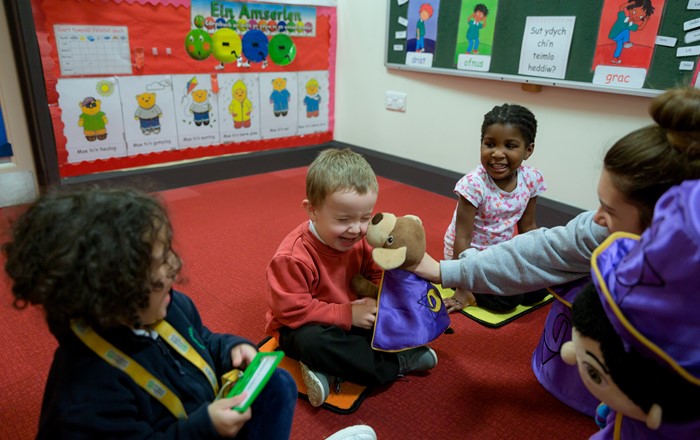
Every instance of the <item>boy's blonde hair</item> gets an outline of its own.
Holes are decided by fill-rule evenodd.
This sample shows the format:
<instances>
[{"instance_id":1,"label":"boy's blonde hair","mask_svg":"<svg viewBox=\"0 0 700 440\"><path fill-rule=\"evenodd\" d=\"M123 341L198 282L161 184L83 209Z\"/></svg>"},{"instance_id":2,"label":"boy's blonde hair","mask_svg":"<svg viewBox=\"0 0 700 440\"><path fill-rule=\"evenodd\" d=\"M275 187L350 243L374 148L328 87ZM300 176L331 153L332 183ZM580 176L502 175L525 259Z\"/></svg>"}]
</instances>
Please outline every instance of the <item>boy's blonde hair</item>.
<instances>
[{"instance_id":1,"label":"boy's blonde hair","mask_svg":"<svg viewBox=\"0 0 700 440\"><path fill-rule=\"evenodd\" d=\"M375 173L364 157L348 148L341 149L331 148L320 152L309 168L306 177L306 195L311 205L318 207L322 205L327 196L338 191L347 190L356 192L361 195L371 191L378 192L378 185Z\"/></svg>"}]
</instances>

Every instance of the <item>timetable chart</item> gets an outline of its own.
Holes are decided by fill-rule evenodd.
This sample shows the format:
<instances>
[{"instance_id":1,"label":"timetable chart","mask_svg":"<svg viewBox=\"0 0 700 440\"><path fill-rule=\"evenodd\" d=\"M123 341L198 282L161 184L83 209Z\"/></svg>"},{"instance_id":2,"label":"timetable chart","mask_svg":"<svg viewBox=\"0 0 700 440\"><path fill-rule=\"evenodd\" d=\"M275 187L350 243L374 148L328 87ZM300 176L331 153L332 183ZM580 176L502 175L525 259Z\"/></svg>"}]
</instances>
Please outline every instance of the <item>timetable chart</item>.
<instances>
[{"instance_id":1,"label":"timetable chart","mask_svg":"<svg viewBox=\"0 0 700 440\"><path fill-rule=\"evenodd\" d=\"M56 43L62 76L113 74L132 74L132 67L127 26L64 25L54 25Z\"/></svg>"}]
</instances>

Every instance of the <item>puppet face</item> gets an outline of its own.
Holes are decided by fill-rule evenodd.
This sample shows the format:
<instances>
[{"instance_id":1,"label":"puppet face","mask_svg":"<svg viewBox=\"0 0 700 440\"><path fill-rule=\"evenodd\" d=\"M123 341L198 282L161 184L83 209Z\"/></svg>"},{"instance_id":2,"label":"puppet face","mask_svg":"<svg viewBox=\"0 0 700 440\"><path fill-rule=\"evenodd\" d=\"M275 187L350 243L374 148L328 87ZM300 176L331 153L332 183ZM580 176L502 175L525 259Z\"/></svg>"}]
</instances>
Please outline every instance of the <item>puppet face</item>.
<instances>
[{"instance_id":1,"label":"puppet face","mask_svg":"<svg viewBox=\"0 0 700 440\"><path fill-rule=\"evenodd\" d=\"M296 48L292 39L288 35L282 34L277 34L270 40L269 47L269 51L270 57L275 64L282 66L290 64L294 59L296 55Z\"/></svg>"},{"instance_id":2,"label":"puppet face","mask_svg":"<svg viewBox=\"0 0 700 440\"><path fill-rule=\"evenodd\" d=\"M213 44L213 56L219 61L223 63L232 62L241 56L242 52L242 46L241 39L237 33L231 29L227 28L223 28L216 31L212 36Z\"/></svg>"},{"instance_id":3,"label":"puppet face","mask_svg":"<svg viewBox=\"0 0 700 440\"><path fill-rule=\"evenodd\" d=\"M140 107L146 109L150 109L155 105L156 101L156 94L151 92L146 92L136 96L137 101Z\"/></svg>"},{"instance_id":4,"label":"puppet face","mask_svg":"<svg viewBox=\"0 0 700 440\"><path fill-rule=\"evenodd\" d=\"M201 103L207 102L206 101L208 97L208 94L206 90L196 90L192 92L192 97L194 101L194 102Z\"/></svg>"},{"instance_id":5,"label":"puppet face","mask_svg":"<svg viewBox=\"0 0 700 440\"><path fill-rule=\"evenodd\" d=\"M261 62L266 59L268 52L268 40L266 35L260 30L251 30L246 32L242 40L242 51L246 58L252 62Z\"/></svg>"},{"instance_id":6,"label":"puppet face","mask_svg":"<svg viewBox=\"0 0 700 440\"><path fill-rule=\"evenodd\" d=\"M397 217L391 213L381 212L374 215L371 221L366 234L367 243L374 248L372 252L373 259L382 269L389 270L398 268L402 269L410 267L419 263L425 254L426 244L425 232L420 218L414 215L408 215Z\"/></svg>"},{"instance_id":7,"label":"puppet face","mask_svg":"<svg viewBox=\"0 0 700 440\"><path fill-rule=\"evenodd\" d=\"M576 365L586 388L597 398L619 413L640 421L647 421L647 416L644 411L620 390L610 375L600 348L600 342L583 335L574 328L572 334L571 346L562 349L562 358L571 365ZM568 355L563 354L568 351ZM573 345L573 353L571 349Z\"/></svg>"},{"instance_id":8,"label":"puppet face","mask_svg":"<svg viewBox=\"0 0 700 440\"><path fill-rule=\"evenodd\" d=\"M87 97L80 103L80 107L83 113L90 115L95 115L100 111L101 107L101 101L95 99L91 97Z\"/></svg>"},{"instance_id":9,"label":"puppet face","mask_svg":"<svg viewBox=\"0 0 700 440\"><path fill-rule=\"evenodd\" d=\"M197 60L204 60L211 55L213 42L211 37L208 32L200 29L194 29L187 34L185 41L185 49L190 57Z\"/></svg>"}]
</instances>

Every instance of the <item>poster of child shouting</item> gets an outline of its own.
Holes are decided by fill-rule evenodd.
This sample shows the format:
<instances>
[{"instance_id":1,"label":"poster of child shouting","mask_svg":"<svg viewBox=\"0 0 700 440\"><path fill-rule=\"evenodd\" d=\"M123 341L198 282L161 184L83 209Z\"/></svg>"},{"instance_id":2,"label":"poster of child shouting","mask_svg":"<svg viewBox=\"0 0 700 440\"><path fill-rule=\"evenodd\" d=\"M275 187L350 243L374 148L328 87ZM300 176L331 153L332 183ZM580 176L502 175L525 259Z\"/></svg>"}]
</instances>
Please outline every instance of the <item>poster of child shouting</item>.
<instances>
[{"instance_id":1,"label":"poster of child shouting","mask_svg":"<svg viewBox=\"0 0 700 440\"><path fill-rule=\"evenodd\" d=\"M632 87L641 88L652 60L653 53L664 6L665 0L605 0L603 5L597 39L597 43L592 68L595 73L593 83L601 83L608 74L617 74L629 77L628 84Z\"/></svg>"}]
</instances>

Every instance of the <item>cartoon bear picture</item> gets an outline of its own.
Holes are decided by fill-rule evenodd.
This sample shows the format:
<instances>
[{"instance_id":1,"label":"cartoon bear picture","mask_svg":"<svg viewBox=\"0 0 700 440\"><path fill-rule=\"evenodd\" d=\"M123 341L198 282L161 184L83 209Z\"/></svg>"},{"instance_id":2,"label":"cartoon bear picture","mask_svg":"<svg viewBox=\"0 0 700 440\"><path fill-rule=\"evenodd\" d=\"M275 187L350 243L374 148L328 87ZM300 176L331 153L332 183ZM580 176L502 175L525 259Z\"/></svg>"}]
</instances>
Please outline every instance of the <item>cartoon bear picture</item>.
<instances>
[{"instance_id":1,"label":"cartoon bear picture","mask_svg":"<svg viewBox=\"0 0 700 440\"><path fill-rule=\"evenodd\" d=\"M306 95L303 102L306 107L306 118L319 117L319 109L321 98L319 91L320 87L318 82L315 78L311 78L305 85Z\"/></svg>"},{"instance_id":2,"label":"cartoon bear picture","mask_svg":"<svg viewBox=\"0 0 700 440\"><path fill-rule=\"evenodd\" d=\"M106 124L108 123L105 113L101 111L101 101L91 97L86 97L83 101L79 103L82 112L78 120L78 126L82 127L84 132L85 137L88 141L92 142L96 140L103 140L107 138Z\"/></svg>"},{"instance_id":3,"label":"cartoon bear picture","mask_svg":"<svg viewBox=\"0 0 700 440\"><path fill-rule=\"evenodd\" d=\"M251 126L251 114L253 107L252 101L248 98L248 93L246 84L241 80L237 80L232 87L232 100L228 108L229 112L232 116L235 129L246 128Z\"/></svg>"},{"instance_id":4,"label":"cartoon bear picture","mask_svg":"<svg viewBox=\"0 0 700 440\"><path fill-rule=\"evenodd\" d=\"M144 135L155 134L159 133L161 128L160 123L160 118L162 115L162 111L156 103L156 94L152 92L145 92L136 96L138 107L135 113L135 119L139 121L141 130Z\"/></svg>"},{"instance_id":5,"label":"cartoon bear picture","mask_svg":"<svg viewBox=\"0 0 700 440\"><path fill-rule=\"evenodd\" d=\"M202 89L198 90L195 90L191 93L193 101L189 108L190 113L193 113L194 121L197 126L206 125L210 124L210 112L212 107L209 101L209 94L207 90Z\"/></svg>"},{"instance_id":6,"label":"cartoon bear picture","mask_svg":"<svg viewBox=\"0 0 700 440\"><path fill-rule=\"evenodd\" d=\"M276 117L282 116L286 116L289 110L289 103L291 96L290 92L286 89L287 79L279 77L272 80L273 91L270 97L270 103L273 104L273 112Z\"/></svg>"}]
</instances>

